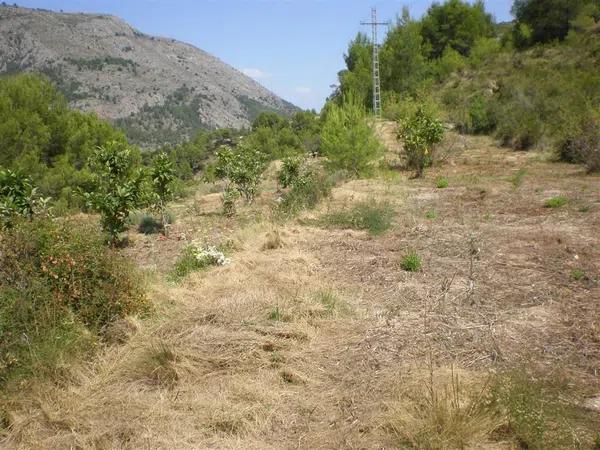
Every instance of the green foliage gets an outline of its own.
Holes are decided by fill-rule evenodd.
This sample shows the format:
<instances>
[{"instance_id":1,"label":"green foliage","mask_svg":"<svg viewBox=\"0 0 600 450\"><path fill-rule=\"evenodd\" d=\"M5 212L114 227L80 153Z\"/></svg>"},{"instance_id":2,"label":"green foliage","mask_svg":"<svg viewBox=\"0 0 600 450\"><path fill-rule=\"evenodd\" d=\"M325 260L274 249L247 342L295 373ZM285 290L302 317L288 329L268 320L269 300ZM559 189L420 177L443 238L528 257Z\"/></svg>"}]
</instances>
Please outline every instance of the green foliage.
<instances>
[{"instance_id":1,"label":"green foliage","mask_svg":"<svg viewBox=\"0 0 600 450\"><path fill-rule=\"evenodd\" d=\"M338 98L341 103L345 98L351 95L357 97L364 108L372 108L372 45L365 33L358 33L354 40L349 43L348 52L344 57L347 68L339 73L340 86Z\"/></svg>"},{"instance_id":2,"label":"green foliage","mask_svg":"<svg viewBox=\"0 0 600 450\"><path fill-rule=\"evenodd\" d=\"M436 181L436 188L440 189L444 189L448 187L449 186L449 182L447 178L443 177L439 177Z\"/></svg>"},{"instance_id":3,"label":"green foliage","mask_svg":"<svg viewBox=\"0 0 600 450\"><path fill-rule=\"evenodd\" d=\"M159 212L161 218L162 230L165 235L167 234L167 226L169 225L166 208L166 202L171 199L173 193L172 186L175 179L175 171L172 163L168 155L164 152L157 155L154 160L150 172L151 181L154 197L153 207Z\"/></svg>"},{"instance_id":4,"label":"green foliage","mask_svg":"<svg viewBox=\"0 0 600 450\"><path fill-rule=\"evenodd\" d=\"M574 163L583 163L589 173L600 171L600 113L596 114L587 114L580 118L576 124L569 127L558 141L558 155L561 160Z\"/></svg>"},{"instance_id":5,"label":"green foliage","mask_svg":"<svg viewBox=\"0 0 600 450\"><path fill-rule=\"evenodd\" d=\"M0 165L6 168L27 173L42 195L49 196L64 203L67 207L80 206L80 198L74 194L79 188L86 189L90 186L91 174L86 165L88 159L96 147L112 140L124 142L124 136L105 122L92 115L70 110L66 101L48 81L35 75L23 74L10 77L0 78L0 141L3 147L0 157Z\"/></svg>"},{"instance_id":6,"label":"green foliage","mask_svg":"<svg viewBox=\"0 0 600 450\"><path fill-rule=\"evenodd\" d=\"M486 97L480 93L478 93L470 100L468 108L468 121L465 127L465 131L475 134L485 134L493 131L496 125L496 119L489 103Z\"/></svg>"},{"instance_id":7,"label":"green foliage","mask_svg":"<svg viewBox=\"0 0 600 450\"><path fill-rule=\"evenodd\" d=\"M438 215L436 211L432 209L430 210L429 210L425 213L425 217L430 220L436 219Z\"/></svg>"},{"instance_id":8,"label":"green foliage","mask_svg":"<svg viewBox=\"0 0 600 450\"><path fill-rule=\"evenodd\" d=\"M234 217L236 210L236 200L239 196L239 191L232 186L228 184L222 192L222 202L223 214L228 217Z\"/></svg>"},{"instance_id":9,"label":"green foliage","mask_svg":"<svg viewBox=\"0 0 600 450\"><path fill-rule=\"evenodd\" d=\"M89 344L110 322L126 315L146 310L147 305L140 279L132 264L115 251L104 246L103 239L96 228L77 220L36 219L32 221L19 220L12 229L4 231L0 243L0 382L23 375L42 376L49 373L76 352L90 349Z\"/></svg>"},{"instance_id":10,"label":"green foliage","mask_svg":"<svg viewBox=\"0 0 600 450\"><path fill-rule=\"evenodd\" d=\"M571 21L575 18L585 3L592 3L591 1L581 0L515 0L512 9L512 13L516 18L515 29L520 36L514 42L516 46L521 47L532 44L538 43L549 42L556 39L561 40L565 38L569 30ZM523 25L527 27L528 33L523 32Z\"/></svg>"},{"instance_id":11,"label":"green foliage","mask_svg":"<svg viewBox=\"0 0 600 450\"><path fill-rule=\"evenodd\" d=\"M401 268L406 271L411 272L415 272L420 270L422 266L422 260L420 256L415 252L411 252L404 256L400 264Z\"/></svg>"},{"instance_id":12,"label":"green foliage","mask_svg":"<svg viewBox=\"0 0 600 450\"><path fill-rule=\"evenodd\" d=\"M491 36L493 29L491 16L485 12L483 1L477 1L472 5L465 1L457 0L449 0L442 4L434 3L428 10L422 21L422 35L425 41L430 47L430 55L434 58L439 58L447 48L451 48L464 56L468 55L475 42L480 38Z\"/></svg>"},{"instance_id":13,"label":"green foliage","mask_svg":"<svg viewBox=\"0 0 600 450\"><path fill-rule=\"evenodd\" d=\"M247 143L246 141L233 149L227 148L223 148L217 152L216 176L227 181L227 187L236 191L243 197L247 203L251 203L256 194L261 177L266 167L267 159L266 155Z\"/></svg>"},{"instance_id":14,"label":"green foliage","mask_svg":"<svg viewBox=\"0 0 600 450\"><path fill-rule=\"evenodd\" d=\"M521 168L516 172L514 176L510 178L510 181L515 189L519 188L522 184L525 177L527 173L526 169Z\"/></svg>"},{"instance_id":15,"label":"green foliage","mask_svg":"<svg viewBox=\"0 0 600 450\"><path fill-rule=\"evenodd\" d=\"M389 202L385 201L370 200L357 203L351 208L327 213L319 219L318 223L323 226L337 228L345 228L361 230L366 230L373 236L377 236L382 234L390 228L394 214L394 210Z\"/></svg>"},{"instance_id":16,"label":"green foliage","mask_svg":"<svg viewBox=\"0 0 600 450\"><path fill-rule=\"evenodd\" d=\"M282 160L282 166L277 175L278 182L281 187L284 188L290 187L293 183L297 181L301 174L302 167L304 163L304 158L300 157L289 157Z\"/></svg>"},{"instance_id":17,"label":"green foliage","mask_svg":"<svg viewBox=\"0 0 600 450\"><path fill-rule=\"evenodd\" d=\"M483 37L476 40L473 47L471 49L468 60L470 65L475 68L480 66L493 59L501 50L501 44L497 37Z\"/></svg>"},{"instance_id":18,"label":"green foliage","mask_svg":"<svg viewBox=\"0 0 600 450\"><path fill-rule=\"evenodd\" d=\"M11 227L15 216L29 217L33 216L36 191L32 186L31 180L27 177L17 172L0 168L0 229Z\"/></svg>"},{"instance_id":19,"label":"green foliage","mask_svg":"<svg viewBox=\"0 0 600 450\"><path fill-rule=\"evenodd\" d=\"M558 208L563 206L567 204L569 199L563 196L558 196L549 199L544 202L544 207L549 208Z\"/></svg>"},{"instance_id":20,"label":"green foliage","mask_svg":"<svg viewBox=\"0 0 600 450\"><path fill-rule=\"evenodd\" d=\"M90 164L94 171L94 190L84 194L89 207L100 214L102 227L109 234L111 244L118 244L119 234L125 231L127 219L131 210L140 205L142 192L141 187L143 179L142 172L136 169L134 154L133 150L126 145L116 141L111 141L104 147L99 147L90 160Z\"/></svg>"},{"instance_id":21,"label":"green foliage","mask_svg":"<svg viewBox=\"0 0 600 450\"><path fill-rule=\"evenodd\" d=\"M403 145L407 158L408 166L416 171L415 176L421 177L425 168L433 163L434 153L434 145L438 143L443 139L444 131L442 123L436 119L422 107L419 107L413 115L400 123L398 138L403 141Z\"/></svg>"},{"instance_id":22,"label":"green foliage","mask_svg":"<svg viewBox=\"0 0 600 450\"><path fill-rule=\"evenodd\" d=\"M399 93L415 93L426 77L429 69L427 59L425 55L426 50L421 33L421 27L420 23L411 19L407 8L403 8L402 17L397 21L396 26L389 31L380 51L381 65L381 77L382 89Z\"/></svg>"},{"instance_id":23,"label":"green foliage","mask_svg":"<svg viewBox=\"0 0 600 450\"><path fill-rule=\"evenodd\" d=\"M275 130L283 128L288 125L288 120L281 115L273 112L263 112L252 122L252 129L255 131L260 128L269 128Z\"/></svg>"},{"instance_id":24,"label":"green foliage","mask_svg":"<svg viewBox=\"0 0 600 450\"><path fill-rule=\"evenodd\" d=\"M499 409L507 416L508 424L506 428L507 434L520 444L522 448L536 449L557 448L581 448L581 443L572 431L578 414L574 406L561 400L559 395L553 388L539 381L532 380L526 375L522 373L506 373L497 377L492 386L490 406Z\"/></svg>"},{"instance_id":25,"label":"green foliage","mask_svg":"<svg viewBox=\"0 0 600 450\"><path fill-rule=\"evenodd\" d=\"M376 137L367 120L365 111L360 101L353 94L344 98L341 107L333 103L331 104L324 121L322 132L321 151L327 158L327 165L334 170L345 170L356 176L364 176L370 174L373 169L373 163L383 155L383 147Z\"/></svg>"},{"instance_id":26,"label":"green foliage","mask_svg":"<svg viewBox=\"0 0 600 450\"><path fill-rule=\"evenodd\" d=\"M177 281L182 279L192 272L204 269L213 266L222 266L226 265L230 262L222 251L213 246L205 245L199 242L193 242L184 248L171 273L170 276L173 281Z\"/></svg>"},{"instance_id":27,"label":"green foliage","mask_svg":"<svg viewBox=\"0 0 600 450\"><path fill-rule=\"evenodd\" d=\"M580 268L575 268L571 270L570 275L573 280L578 281L583 279L586 278L586 274L584 270Z\"/></svg>"},{"instance_id":28,"label":"green foliage","mask_svg":"<svg viewBox=\"0 0 600 450\"><path fill-rule=\"evenodd\" d=\"M153 216L148 214L144 214L141 218L138 225L138 232L148 235L153 234L160 232L164 230L162 223L156 220Z\"/></svg>"},{"instance_id":29,"label":"green foliage","mask_svg":"<svg viewBox=\"0 0 600 450\"><path fill-rule=\"evenodd\" d=\"M289 183L287 191L282 195L282 199L278 206L278 211L285 216L294 216L304 209L314 208L323 199L328 197L334 184L334 175L327 175L318 164L310 164L305 160L300 163L297 173L290 177L286 177Z\"/></svg>"}]
</instances>

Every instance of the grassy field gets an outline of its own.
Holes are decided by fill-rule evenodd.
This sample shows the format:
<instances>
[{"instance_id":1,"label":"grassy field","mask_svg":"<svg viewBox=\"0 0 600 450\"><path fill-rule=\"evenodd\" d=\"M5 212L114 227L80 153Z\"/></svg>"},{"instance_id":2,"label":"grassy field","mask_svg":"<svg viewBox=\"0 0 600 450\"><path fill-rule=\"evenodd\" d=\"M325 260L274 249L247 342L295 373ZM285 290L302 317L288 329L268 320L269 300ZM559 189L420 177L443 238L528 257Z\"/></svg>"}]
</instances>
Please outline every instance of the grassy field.
<instances>
[{"instance_id":1,"label":"grassy field","mask_svg":"<svg viewBox=\"0 0 600 450\"><path fill-rule=\"evenodd\" d=\"M121 321L106 333L115 341L90 362L66 369L59 381L24 385L21 394L3 399L6 424L4 448L161 449L224 448L255 449L301 448L347 449L416 448L598 448L600 388L600 177L587 175L580 166L552 162L547 154L500 149L490 138L450 134L443 146L451 150L444 162L415 181L405 172L382 169L374 178L350 181L336 187L330 200L294 220L280 223L270 212L276 197L274 176L264 182L262 195L233 220L220 215L220 195L209 186L172 208L177 218L168 238L130 233L133 246L126 250L148 273L156 311L150 318ZM195 238L223 247L232 264L192 273L177 283L168 276L185 245ZM377 126L392 162L395 158L394 123ZM440 178L448 187L438 188Z\"/></svg>"}]
</instances>

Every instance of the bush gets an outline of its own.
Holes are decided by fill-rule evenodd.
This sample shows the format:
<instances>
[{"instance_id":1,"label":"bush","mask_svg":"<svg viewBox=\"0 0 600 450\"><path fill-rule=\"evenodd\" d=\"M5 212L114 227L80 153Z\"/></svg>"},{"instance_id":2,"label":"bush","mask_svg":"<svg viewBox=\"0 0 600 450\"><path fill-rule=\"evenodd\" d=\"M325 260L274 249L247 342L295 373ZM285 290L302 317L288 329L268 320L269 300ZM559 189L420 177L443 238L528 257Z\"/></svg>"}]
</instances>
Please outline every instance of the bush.
<instances>
[{"instance_id":1,"label":"bush","mask_svg":"<svg viewBox=\"0 0 600 450\"><path fill-rule=\"evenodd\" d=\"M31 217L33 214L36 192L29 178L17 172L6 170L0 168L0 228L8 228L12 226L13 221L16 216Z\"/></svg>"},{"instance_id":2,"label":"bush","mask_svg":"<svg viewBox=\"0 0 600 450\"><path fill-rule=\"evenodd\" d=\"M278 207L279 212L285 215L292 216L299 213L303 209L308 209L313 208L323 199L328 197L334 184L334 180L335 174L327 175L320 166L314 165L310 166L305 161L301 166L298 174L291 183L288 191L284 193Z\"/></svg>"},{"instance_id":3,"label":"bush","mask_svg":"<svg viewBox=\"0 0 600 450\"><path fill-rule=\"evenodd\" d=\"M376 137L371 127L367 121L366 113L360 101L350 95L345 97L341 106L330 102L323 126L322 132L321 151L326 156L329 167L335 170L345 170L356 176L362 176L369 175L373 169L373 163L383 155L383 147Z\"/></svg>"},{"instance_id":4,"label":"bush","mask_svg":"<svg viewBox=\"0 0 600 450\"><path fill-rule=\"evenodd\" d=\"M218 178L226 180L226 190L235 191L229 193L227 197L231 198L236 192L244 197L247 203L251 203L256 194L261 177L266 167L267 159L266 155L248 144L240 144L234 149L227 148L223 147L217 154L217 163L215 172Z\"/></svg>"},{"instance_id":5,"label":"bush","mask_svg":"<svg viewBox=\"0 0 600 450\"><path fill-rule=\"evenodd\" d=\"M154 197L153 202L153 207L159 212L161 219L161 231L167 236L167 228L170 223L168 219L166 207L166 202L171 199L173 194L172 185L175 179L175 170L172 163L167 154L163 152L159 154L154 158L150 174Z\"/></svg>"},{"instance_id":6,"label":"bush","mask_svg":"<svg viewBox=\"0 0 600 450\"><path fill-rule=\"evenodd\" d=\"M126 230L127 219L131 210L141 204L141 186L143 179L142 171L136 170L136 164L131 150L128 146L117 141L111 141L104 147L99 147L90 160L90 164L95 173L94 190L85 194L88 206L100 214L102 227L109 235L111 244L116 245L119 241L119 234Z\"/></svg>"},{"instance_id":7,"label":"bush","mask_svg":"<svg viewBox=\"0 0 600 450\"><path fill-rule=\"evenodd\" d=\"M486 98L480 94L474 96L471 100L468 107L468 122L466 127L466 131L476 134L484 134L488 133L494 129L496 125L495 118Z\"/></svg>"},{"instance_id":8,"label":"bush","mask_svg":"<svg viewBox=\"0 0 600 450\"><path fill-rule=\"evenodd\" d=\"M138 232L146 235L158 233L163 230L163 226L161 222L156 220L154 217L148 214L144 214L140 220L138 227Z\"/></svg>"},{"instance_id":9,"label":"bush","mask_svg":"<svg viewBox=\"0 0 600 450\"><path fill-rule=\"evenodd\" d=\"M404 256L402 260L400 265L403 270L411 272L415 272L421 269L422 263L421 257L415 252L412 252Z\"/></svg>"},{"instance_id":10,"label":"bush","mask_svg":"<svg viewBox=\"0 0 600 450\"><path fill-rule=\"evenodd\" d=\"M600 120L596 117L586 117L576 126L571 129L560 141L558 147L559 158L564 161L575 163L583 163L589 173L600 171Z\"/></svg>"},{"instance_id":11,"label":"bush","mask_svg":"<svg viewBox=\"0 0 600 450\"><path fill-rule=\"evenodd\" d=\"M43 219L20 221L0 237L0 382L14 376L46 373L77 350L84 349L104 327L116 319L145 310L147 305L140 279L132 264L114 250L104 246L102 235L93 227L79 221Z\"/></svg>"},{"instance_id":12,"label":"bush","mask_svg":"<svg viewBox=\"0 0 600 450\"><path fill-rule=\"evenodd\" d=\"M388 202L382 201L371 200L358 203L349 209L329 213L320 218L318 223L327 227L356 229L359 230L367 230L371 235L376 236L381 234L388 230L391 226L394 213L392 206Z\"/></svg>"},{"instance_id":13,"label":"bush","mask_svg":"<svg viewBox=\"0 0 600 450\"><path fill-rule=\"evenodd\" d=\"M288 157L283 159L281 168L277 176L278 182L281 187L284 188L290 187L293 183L297 181L301 174L302 167L305 162L303 157Z\"/></svg>"},{"instance_id":14,"label":"bush","mask_svg":"<svg viewBox=\"0 0 600 450\"><path fill-rule=\"evenodd\" d=\"M403 145L408 161L408 167L414 169L416 177L421 177L425 168L432 164L435 149L434 145L442 141L444 130L442 123L436 119L422 107L419 107L413 115L400 123L400 128L398 134L398 138L403 140Z\"/></svg>"}]
</instances>

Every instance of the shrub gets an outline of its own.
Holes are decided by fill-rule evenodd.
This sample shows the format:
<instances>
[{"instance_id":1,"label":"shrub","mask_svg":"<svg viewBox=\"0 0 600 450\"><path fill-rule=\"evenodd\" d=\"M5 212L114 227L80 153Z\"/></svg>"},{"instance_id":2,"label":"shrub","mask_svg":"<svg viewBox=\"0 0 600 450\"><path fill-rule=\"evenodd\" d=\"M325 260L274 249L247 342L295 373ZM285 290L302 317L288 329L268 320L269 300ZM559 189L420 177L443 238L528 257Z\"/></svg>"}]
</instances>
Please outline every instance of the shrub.
<instances>
[{"instance_id":1,"label":"shrub","mask_svg":"<svg viewBox=\"0 0 600 450\"><path fill-rule=\"evenodd\" d=\"M436 119L422 107L419 107L413 115L400 123L398 138L403 140L404 149L406 153L408 161L408 166L416 171L415 176L421 177L425 168L432 164L434 153L434 145L438 143L442 140L444 133L444 129L442 123Z\"/></svg>"},{"instance_id":2,"label":"shrub","mask_svg":"<svg viewBox=\"0 0 600 450\"><path fill-rule=\"evenodd\" d=\"M485 96L480 94L473 97L470 102L468 108L468 116L467 131L476 134L483 134L488 133L494 129L496 125L492 111Z\"/></svg>"},{"instance_id":3,"label":"shrub","mask_svg":"<svg viewBox=\"0 0 600 450\"><path fill-rule=\"evenodd\" d=\"M80 221L43 219L37 218L32 221L19 221L12 229L5 231L0 241L0 382L14 376L46 373L71 354L79 350L88 349L93 336L114 320L132 313L142 312L148 307L139 276L130 262L114 250L104 246L103 237L94 227Z\"/></svg>"},{"instance_id":4,"label":"shrub","mask_svg":"<svg viewBox=\"0 0 600 450\"><path fill-rule=\"evenodd\" d=\"M394 211L390 203L383 201L370 200L358 203L349 209L331 212L325 215L319 219L319 223L328 227L341 228L346 228L362 230L366 230L373 236L380 235L389 229L391 225Z\"/></svg>"},{"instance_id":5,"label":"shrub","mask_svg":"<svg viewBox=\"0 0 600 450\"><path fill-rule=\"evenodd\" d=\"M197 241L194 241L184 249L171 274L171 279L178 280L183 278L192 272L206 268L210 266L221 266L228 265L230 261L225 254L214 246L205 245Z\"/></svg>"},{"instance_id":6,"label":"shrub","mask_svg":"<svg viewBox=\"0 0 600 450\"><path fill-rule=\"evenodd\" d=\"M146 235L150 234L154 234L159 232L163 230L163 226L161 222L157 221L154 217L148 214L144 214L140 220L138 227L138 232Z\"/></svg>"},{"instance_id":7,"label":"shrub","mask_svg":"<svg viewBox=\"0 0 600 450\"><path fill-rule=\"evenodd\" d=\"M362 176L370 174L373 169L373 164L383 153L383 147L376 137L371 127L367 121L366 112L360 102L351 95L345 97L341 106L330 102L323 126L322 132L321 151L327 158L327 163L333 170L345 170L356 176Z\"/></svg>"},{"instance_id":8,"label":"shrub","mask_svg":"<svg viewBox=\"0 0 600 450\"><path fill-rule=\"evenodd\" d=\"M411 272L415 272L421 269L422 265L422 261L420 256L415 252L411 252L406 255L403 258L400 265L403 270Z\"/></svg>"},{"instance_id":9,"label":"shrub","mask_svg":"<svg viewBox=\"0 0 600 450\"><path fill-rule=\"evenodd\" d=\"M559 159L568 162L584 164L588 172L595 172L600 171L600 120L596 117L590 116L582 119L578 125L569 130L559 143L558 148Z\"/></svg>"},{"instance_id":10,"label":"shrub","mask_svg":"<svg viewBox=\"0 0 600 450\"><path fill-rule=\"evenodd\" d=\"M163 152L155 157L152 165L150 174L154 197L153 206L159 212L161 219L161 230L167 236L167 228L169 224L166 207L166 202L171 198L173 193L172 189L172 185L175 179L175 170L172 163L167 154Z\"/></svg>"},{"instance_id":11,"label":"shrub","mask_svg":"<svg viewBox=\"0 0 600 450\"><path fill-rule=\"evenodd\" d=\"M277 177L279 184L282 188L290 187L293 183L297 181L301 174L301 171L305 162L303 157L287 157L282 160L282 167L278 173Z\"/></svg>"},{"instance_id":12,"label":"shrub","mask_svg":"<svg viewBox=\"0 0 600 450\"><path fill-rule=\"evenodd\" d=\"M110 244L115 245L119 242L119 234L126 230L126 222L131 210L141 204L141 186L143 179L142 171L135 170L135 164L131 150L127 145L117 141L111 141L104 147L99 147L91 158L90 163L95 174L94 185L94 190L85 194L88 206L100 214L102 227L110 235Z\"/></svg>"},{"instance_id":13,"label":"shrub","mask_svg":"<svg viewBox=\"0 0 600 450\"><path fill-rule=\"evenodd\" d=\"M531 98L526 95L521 88L505 88L501 93L500 97L495 105L493 115L497 118L496 135L504 146L511 147L516 150L525 150L530 148L539 141L543 134L544 124L540 117L540 112L536 107Z\"/></svg>"},{"instance_id":14,"label":"shrub","mask_svg":"<svg viewBox=\"0 0 600 450\"><path fill-rule=\"evenodd\" d=\"M302 209L313 208L323 199L329 195L334 184L334 180L335 174L326 174L321 167L314 165L303 164L298 175L292 182L288 191L284 193L278 206L278 211L285 215L292 216L299 213Z\"/></svg>"},{"instance_id":15,"label":"shrub","mask_svg":"<svg viewBox=\"0 0 600 450\"><path fill-rule=\"evenodd\" d=\"M217 154L217 163L215 172L218 177L225 180L227 184L225 190L230 190L235 191L244 197L247 203L251 203L256 194L261 177L266 167L267 156L248 144L240 144L234 149L223 147ZM235 194L231 192L227 195L230 197Z\"/></svg>"},{"instance_id":16,"label":"shrub","mask_svg":"<svg viewBox=\"0 0 600 450\"><path fill-rule=\"evenodd\" d=\"M239 196L239 192L235 188L231 186L226 186L222 193L221 199L222 203L223 214L228 217L234 217L236 210L236 200Z\"/></svg>"},{"instance_id":17,"label":"shrub","mask_svg":"<svg viewBox=\"0 0 600 450\"><path fill-rule=\"evenodd\" d=\"M0 168L0 228L6 228L11 227L15 216L31 217L33 214L36 191L29 178L17 172L6 170Z\"/></svg>"},{"instance_id":18,"label":"shrub","mask_svg":"<svg viewBox=\"0 0 600 450\"><path fill-rule=\"evenodd\" d=\"M449 186L449 182L447 178L443 177L439 177L436 181L436 187L439 189L444 189L448 187Z\"/></svg>"},{"instance_id":19,"label":"shrub","mask_svg":"<svg viewBox=\"0 0 600 450\"><path fill-rule=\"evenodd\" d=\"M558 208L563 206L567 204L568 203L568 199L566 197L562 196L558 196L549 199L544 202L544 207L549 208Z\"/></svg>"}]
</instances>

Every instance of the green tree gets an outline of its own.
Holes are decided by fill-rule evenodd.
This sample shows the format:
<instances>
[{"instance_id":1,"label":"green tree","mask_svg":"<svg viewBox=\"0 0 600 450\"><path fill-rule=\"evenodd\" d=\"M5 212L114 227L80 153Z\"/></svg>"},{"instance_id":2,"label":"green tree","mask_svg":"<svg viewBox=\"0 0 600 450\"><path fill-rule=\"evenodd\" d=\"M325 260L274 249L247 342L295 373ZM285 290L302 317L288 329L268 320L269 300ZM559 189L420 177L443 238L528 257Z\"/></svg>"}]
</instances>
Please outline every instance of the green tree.
<instances>
[{"instance_id":1,"label":"green tree","mask_svg":"<svg viewBox=\"0 0 600 450\"><path fill-rule=\"evenodd\" d=\"M444 131L443 124L421 106L413 115L400 123L398 138L403 141L403 145L408 161L408 166L416 171L414 177L421 177L425 168L433 162L434 150L434 145L438 143L443 139Z\"/></svg>"},{"instance_id":2,"label":"green tree","mask_svg":"<svg viewBox=\"0 0 600 450\"><path fill-rule=\"evenodd\" d=\"M22 174L8 169L4 169L0 168L0 228L11 228L15 216L22 216L30 218L33 214L36 194L36 189L33 187L30 179Z\"/></svg>"},{"instance_id":3,"label":"green tree","mask_svg":"<svg viewBox=\"0 0 600 450\"><path fill-rule=\"evenodd\" d=\"M357 98L351 94L345 96L340 106L334 103L330 105L323 125L321 148L323 155L327 157L330 168L346 170L357 176L366 175L371 171L373 162L382 155L383 147L375 136L371 127L367 120L365 108Z\"/></svg>"},{"instance_id":4,"label":"green tree","mask_svg":"<svg viewBox=\"0 0 600 450\"><path fill-rule=\"evenodd\" d=\"M77 203L76 196L72 195L73 190L79 188L88 189L91 177L87 167L87 160L97 146L103 145L110 140L125 141L123 134L92 114L87 114L69 109L65 99L47 79L31 74L22 74L15 76L0 78L0 141L4 147L0 155L0 165L27 173L43 195L60 199L70 204Z\"/></svg>"},{"instance_id":5,"label":"green tree","mask_svg":"<svg viewBox=\"0 0 600 450\"><path fill-rule=\"evenodd\" d=\"M406 7L405 7L401 18L397 20L396 26L389 32L381 50L381 77L383 90L389 90L399 93L414 93L427 75L427 66L426 51L421 34L421 28L420 23L412 20Z\"/></svg>"},{"instance_id":6,"label":"green tree","mask_svg":"<svg viewBox=\"0 0 600 450\"><path fill-rule=\"evenodd\" d=\"M172 163L168 155L164 152L159 154L155 157L152 165L150 174L154 197L154 206L158 211L161 217L162 231L167 236L168 218L166 212L166 203L172 196L172 185L175 179L175 171Z\"/></svg>"},{"instance_id":7,"label":"green tree","mask_svg":"<svg viewBox=\"0 0 600 450\"><path fill-rule=\"evenodd\" d=\"M449 0L442 4L433 3L422 20L421 33L425 41L430 47L430 58L440 58L448 46L464 56L468 55L476 40L483 37L490 37L493 33L493 24L491 15L485 12L483 1L477 0L473 5L461 0Z\"/></svg>"},{"instance_id":8,"label":"green tree","mask_svg":"<svg viewBox=\"0 0 600 450\"><path fill-rule=\"evenodd\" d=\"M565 38L570 28L570 23L577 15L585 3L591 3L584 0L515 0L511 10L516 19L513 35L514 44L518 47L524 47L531 44L547 42L557 39L561 40Z\"/></svg>"},{"instance_id":9,"label":"green tree","mask_svg":"<svg viewBox=\"0 0 600 450\"><path fill-rule=\"evenodd\" d=\"M99 147L90 158L90 164L95 175L94 180L94 190L85 194L88 206L100 214L102 227L109 235L111 245L119 244L119 234L126 230L126 222L131 210L140 205L142 196L141 186L143 179L143 172L137 168L135 153L128 145L116 141L112 141L103 147Z\"/></svg>"},{"instance_id":10,"label":"green tree","mask_svg":"<svg viewBox=\"0 0 600 450\"><path fill-rule=\"evenodd\" d=\"M261 177L266 167L266 164L268 159L266 155L247 143L242 143L234 149L223 147L217 154L216 176L227 181L225 194L228 196L234 195L235 192L243 196L247 203L251 203L256 194Z\"/></svg>"},{"instance_id":11,"label":"green tree","mask_svg":"<svg viewBox=\"0 0 600 450\"><path fill-rule=\"evenodd\" d=\"M340 101L351 93L362 100L364 106L369 109L372 105L372 44L364 33L358 33L356 37L349 43L348 52L344 57L346 65L346 69L339 72L338 76L340 84L338 99Z\"/></svg>"}]
</instances>

